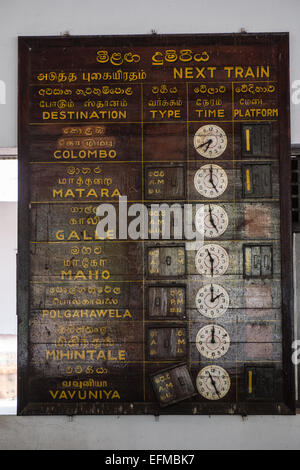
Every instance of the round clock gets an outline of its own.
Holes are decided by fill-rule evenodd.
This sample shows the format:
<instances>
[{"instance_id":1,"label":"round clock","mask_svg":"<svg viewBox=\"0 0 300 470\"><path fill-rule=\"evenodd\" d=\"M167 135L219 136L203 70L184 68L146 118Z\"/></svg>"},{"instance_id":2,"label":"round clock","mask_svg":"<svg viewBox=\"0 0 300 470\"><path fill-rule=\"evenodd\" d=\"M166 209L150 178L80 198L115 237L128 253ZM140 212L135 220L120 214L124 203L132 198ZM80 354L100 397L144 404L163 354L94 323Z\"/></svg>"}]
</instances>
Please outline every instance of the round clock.
<instances>
[{"instance_id":1,"label":"round clock","mask_svg":"<svg viewBox=\"0 0 300 470\"><path fill-rule=\"evenodd\" d=\"M228 184L228 178L226 173L223 168L217 165L213 164L208 164L203 166L195 173L194 180L194 185L198 193L205 197L210 198L216 198L223 194L227 188Z\"/></svg>"},{"instance_id":2,"label":"round clock","mask_svg":"<svg viewBox=\"0 0 300 470\"><path fill-rule=\"evenodd\" d=\"M200 395L207 399L212 400L217 400L225 397L229 390L231 385L230 377L226 370L219 366L215 365L210 365L200 370L198 374L196 379L196 383L197 389Z\"/></svg>"},{"instance_id":3,"label":"round clock","mask_svg":"<svg viewBox=\"0 0 300 470\"><path fill-rule=\"evenodd\" d=\"M206 158L216 158L220 156L225 150L227 146L227 138L225 133L223 129L216 125L209 124L201 127L196 131L194 138L194 146L196 151L202 156Z\"/></svg>"},{"instance_id":4,"label":"round clock","mask_svg":"<svg viewBox=\"0 0 300 470\"><path fill-rule=\"evenodd\" d=\"M197 293L195 303L196 303L196 307L201 314L208 318L217 318L221 316L226 312L229 307L229 296L226 290L222 286L215 284L208 284L199 289Z\"/></svg>"},{"instance_id":5,"label":"round clock","mask_svg":"<svg viewBox=\"0 0 300 470\"><path fill-rule=\"evenodd\" d=\"M205 276L220 276L224 274L227 270L229 266L229 257L227 252L224 248L219 245L215 244L206 244L201 247L196 254L195 261L196 268L199 273Z\"/></svg>"},{"instance_id":6,"label":"round clock","mask_svg":"<svg viewBox=\"0 0 300 470\"><path fill-rule=\"evenodd\" d=\"M213 204L209 204L204 206L204 236L207 238L215 238L221 236L226 230L228 226L228 217L226 211L221 206ZM201 212L197 212L195 219L202 216Z\"/></svg>"},{"instance_id":7,"label":"round clock","mask_svg":"<svg viewBox=\"0 0 300 470\"><path fill-rule=\"evenodd\" d=\"M200 354L206 358L211 359L217 359L225 355L229 349L230 343L230 339L228 334L226 330L222 327L218 325L210 324L200 329L196 337L196 346Z\"/></svg>"}]
</instances>

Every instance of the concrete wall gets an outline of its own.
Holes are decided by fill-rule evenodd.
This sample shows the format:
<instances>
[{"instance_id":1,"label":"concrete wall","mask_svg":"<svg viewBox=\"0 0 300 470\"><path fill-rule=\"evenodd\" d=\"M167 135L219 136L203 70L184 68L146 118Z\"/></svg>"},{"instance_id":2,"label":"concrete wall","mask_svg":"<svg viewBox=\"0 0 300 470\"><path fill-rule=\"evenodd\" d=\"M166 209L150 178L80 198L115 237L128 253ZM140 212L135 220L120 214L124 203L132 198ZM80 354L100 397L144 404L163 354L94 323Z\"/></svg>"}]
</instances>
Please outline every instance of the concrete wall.
<instances>
[{"instance_id":1,"label":"concrete wall","mask_svg":"<svg viewBox=\"0 0 300 470\"><path fill-rule=\"evenodd\" d=\"M174 416L160 417L158 421L151 417L82 417L71 418L63 417L59 418L55 417L0 417L0 449L17 450L21 449L46 450L64 449L89 450L101 449L108 450L132 450L149 449L168 450L239 449L277 449L284 450L300 448L300 422L299 418L284 417L280 418L272 417L256 417L243 420L239 417L178 417Z\"/></svg>"},{"instance_id":2,"label":"concrete wall","mask_svg":"<svg viewBox=\"0 0 300 470\"><path fill-rule=\"evenodd\" d=\"M50 0L0 0L0 78L6 85L6 104L0 104L0 147L17 146L17 35L58 35L66 31L73 35L82 34L134 34L149 33L153 29L160 33L209 33L238 32L242 27L251 32L270 32L289 31L291 35L291 81L300 80L300 59L298 53L300 46L300 0L253 0L247 2L239 0L125 0ZM0 449L206 449L237 449L300 449L300 417L252 417L245 420L239 417L171 416L162 417L157 421L152 417L77 417L70 421L67 417L27 417L1 416L0 421ZM292 104L292 143L300 142L300 105ZM1 224L1 244L8 242L7 236L3 236L3 225Z\"/></svg>"},{"instance_id":3,"label":"concrete wall","mask_svg":"<svg viewBox=\"0 0 300 470\"><path fill-rule=\"evenodd\" d=\"M0 202L0 215L1 227L0 232L1 236L0 249L0 334L16 334L17 330L16 313L16 264L17 242L17 202Z\"/></svg>"}]
</instances>

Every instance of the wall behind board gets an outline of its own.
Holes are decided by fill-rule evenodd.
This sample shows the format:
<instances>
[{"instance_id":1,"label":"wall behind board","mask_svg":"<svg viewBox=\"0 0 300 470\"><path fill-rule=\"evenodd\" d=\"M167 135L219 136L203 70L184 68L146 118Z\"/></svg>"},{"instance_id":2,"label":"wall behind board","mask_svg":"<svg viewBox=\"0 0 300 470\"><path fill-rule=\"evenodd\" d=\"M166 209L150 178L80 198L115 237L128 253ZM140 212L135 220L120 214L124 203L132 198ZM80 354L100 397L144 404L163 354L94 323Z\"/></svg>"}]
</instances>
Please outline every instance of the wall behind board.
<instances>
[{"instance_id":1,"label":"wall behind board","mask_svg":"<svg viewBox=\"0 0 300 470\"><path fill-rule=\"evenodd\" d=\"M6 105L0 104L0 147L16 146L17 140L17 36L28 35L59 35L67 31L72 35L148 34L153 30L159 33L226 33L239 32L243 28L249 32L290 32L291 56L291 83L300 79L300 62L298 52L300 48L300 32L299 28L300 4L299 0L253 0L249 2L234 0L183 0L116 0L109 2L101 0L27 0L0 0L0 79L6 84ZM291 104L292 120L292 142L296 143L300 142L300 105Z\"/></svg>"},{"instance_id":2,"label":"wall behind board","mask_svg":"<svg viewBox=\"0 0 300 470\"><path fill-rule=\"evenodd\" d=\"M0 202L0 219L1 223L0 242L0 296L0 334L16 334L17 331L16 326L16 266L17 240L17 202Z\"/></svg>"}]
</instances>

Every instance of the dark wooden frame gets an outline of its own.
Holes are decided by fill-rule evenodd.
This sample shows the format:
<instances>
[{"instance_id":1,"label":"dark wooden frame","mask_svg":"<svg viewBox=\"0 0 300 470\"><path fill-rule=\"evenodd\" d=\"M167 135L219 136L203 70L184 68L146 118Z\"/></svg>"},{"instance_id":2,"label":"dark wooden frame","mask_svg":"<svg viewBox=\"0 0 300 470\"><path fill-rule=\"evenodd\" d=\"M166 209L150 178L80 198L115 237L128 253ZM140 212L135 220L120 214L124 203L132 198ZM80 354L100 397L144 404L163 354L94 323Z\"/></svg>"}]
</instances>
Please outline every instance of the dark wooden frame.
<instances>
[{"instance_id":1,"label":"dark wooden frame","mask_svg":"<svg viewBox=\"0 0 300 470\"><path fill-rule=\"evenodd\" d=\"M300 145L292 145L291 153L292 159L291 163L292 167L292 178L295 171L297 175L297 181L293 181L293 178L291 183L292 187L292 212L293 228L293 232L300 233ZM294 208L293 202L296 203ZM295 219L297 220L294 220L294 215L296 216ZM293 168L295 165L296 169Z\"/></svg>"},{"instance_id":2,"label":"dark wooden frame","mask_svg":"<svg viewBox=\"0 0 300 470\"><path fill-rule=\"evenodd\" d=\"M29 101L29 68L31 51L41 46L50 48L58 44L65 48L82 45L95 45L95 41L102 46L165 46L174 44L194 46L200 42L204 45L246 45L254 44L258 45L275 44L279 45L279 71L280 101L279 106L281 111L280 154L281 216L282 279L282 316L283 334L284 402L277 405L262 403L249 403L246 410L242 403L232 411L237 414L295 414L295 397L294 366L291 362L293 334L293 281L291 201L290 193L291 181L289 94L289 42L287 33L275 33L249 34L240 34L200 35L195 34L183 35L163 35L109 36L47 37L19 37L19 115L18 119L19 179L18 238L18 256L17 279L18 294L17 301L18 329L18 414L29 415L46 414L118 414L118 408L113 404L107 404L104 411L101 405L97 407L85 403L75 409L73 404L52 404L28 403L27 388L29 377L28 339L29 333L29 243L30 188L29 183L29 145L25 117L27 113ZM190 414L193 407L193 403L183 402L178 406L158 411L158 405L147 405L147 413L182 414ZM224 402L216 405L211 403L197 403L197 414L228 414L228 404ZM136 403L133 408L127 402L123 406L123 414L145 414L145 403Z\"/></svg>"},{"instance_id":3,"label":"dark wooden frame","mask_svg":"<svg viewBox=\"0 0 300 470\"><path fill-rule=\"evenodd\" d=\"M292 208L292 212L296 212L298 221L293 221L293 232L298 238L300 231L300 183L300 144L292 144L291 149L291 165L296 162L297 174L297 182L292 181L292 207L293 205L293 199L297 199L297 208ZM300 375L300 368L299 364L294 367L298 370L297 371L296 379L298 391L298 396L296 396L296 402L297 414L300 414L300 399L299 395ZM295 339L297 339L299 331L299 311L295 311ZM295 289L297 288L297 272L295 271L294 275L294 279ZM292 168L292 177L294 171ZM295 188L295 193L293 192L293 188ZM298 322L298 330L296 326Z\"/></svg>"}]
</instances>

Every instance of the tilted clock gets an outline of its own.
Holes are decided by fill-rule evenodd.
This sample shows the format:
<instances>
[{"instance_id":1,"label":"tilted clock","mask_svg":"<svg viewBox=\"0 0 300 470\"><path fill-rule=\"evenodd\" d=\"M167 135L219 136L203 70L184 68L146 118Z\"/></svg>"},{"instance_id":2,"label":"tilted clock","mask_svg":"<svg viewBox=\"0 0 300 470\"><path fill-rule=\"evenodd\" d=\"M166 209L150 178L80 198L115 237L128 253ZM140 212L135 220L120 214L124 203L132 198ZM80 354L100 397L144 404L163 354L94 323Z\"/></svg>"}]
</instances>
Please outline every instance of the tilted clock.
<instances>
[{"instance_id":1,"label":"tilted clock","mask_svg":"<svg viewBox=\"0 0 300 470\"><path fill-rule=\"evenodd\" d=\"M228 226L228 216L225 210L219 205L213 204L209 204L204 206L204 234L205 238L216 238L222 235L226 230Z\"/></svg>"},{"instance_id":2,"label":"tilted clock","mask_svg":"<svg viewBox=\"0 0 300 470\"><path fill-rule=\"evenodd\" d=\"M229 305L229 297L228 293L225 288L217 284L207 284L199 289L196 295L195 303L198 310L202 315L208 318L217 318L225 314L228 309Z\"/></svg>"},{"instance_id":3,"label":"tilted clock","mask_svg":"<svg viewBox=\"0 0 300 470\"><path fill-rule=\"evenodd\" d=\"M228 269L229 265L229 257L227 251L221 246L217 244L204 244L198 251L196 254L195 261L196 268L199 274L206 276L210 276L212 277L224 275Z\"/></svg>"}]
</instances>

